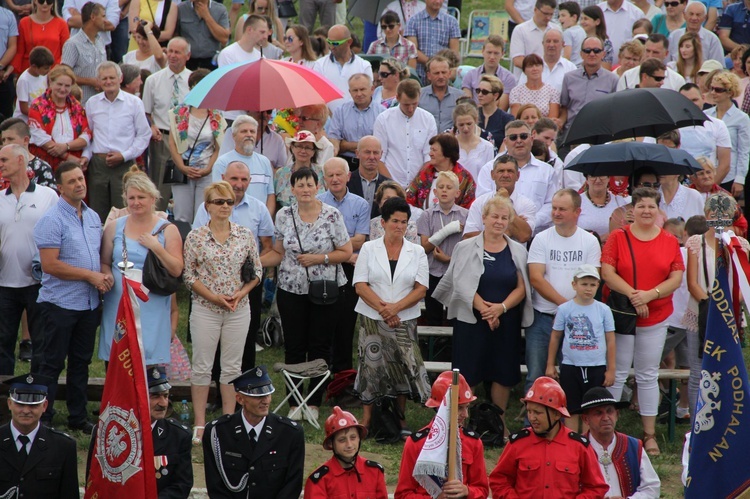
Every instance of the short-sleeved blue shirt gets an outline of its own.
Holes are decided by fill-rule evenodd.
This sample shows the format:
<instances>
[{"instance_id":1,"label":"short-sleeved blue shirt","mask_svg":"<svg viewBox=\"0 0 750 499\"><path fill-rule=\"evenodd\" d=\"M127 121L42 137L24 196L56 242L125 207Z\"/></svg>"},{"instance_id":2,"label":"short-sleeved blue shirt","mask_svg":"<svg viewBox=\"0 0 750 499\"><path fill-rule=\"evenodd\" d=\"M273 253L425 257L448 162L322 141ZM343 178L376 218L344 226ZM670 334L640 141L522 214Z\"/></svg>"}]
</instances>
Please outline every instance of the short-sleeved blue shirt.
<instances>
[{"instance_id":1,"label":"short-sleeved blue shirt","mask_svg":"<svg viewBox=\"0 0 750 499\"><path fill-rule=\"evenodd\" d=\"M328 190L318 195L317 198L324 203L337 209L343 217L350 238L357 234L370 235L370 205L360 196L350 193L347 188L347 193L340 202L336 200L333 194Z\"/></svg>"},{"instance_id":2,"label":"short-sleeved blue shirt","mask_svg":"<svg viewBox=\"0 0 750 499\"><path fill-rule=\"evenodd\" d=\"M605 331L614 331L614 319L610 308L604 303L597 301L585 306L577 304L573 299L558 307L553 326L554 330L563 332L562 350L563 364L580 367L593 366L607 366Z\"/></svg>"},{"instance_id":3,"label":"short-sleeved blue shirt","mask_svg":"<svg viewBox=\"0 0 750 499\"><path fill-rule=\"evenodd\" d=\"M730 39L738 44L750 44L750 14L743 1L729 5L724 11L719 22L719 29L724 30L730 30Z\"/></svg>"}]
</instances>

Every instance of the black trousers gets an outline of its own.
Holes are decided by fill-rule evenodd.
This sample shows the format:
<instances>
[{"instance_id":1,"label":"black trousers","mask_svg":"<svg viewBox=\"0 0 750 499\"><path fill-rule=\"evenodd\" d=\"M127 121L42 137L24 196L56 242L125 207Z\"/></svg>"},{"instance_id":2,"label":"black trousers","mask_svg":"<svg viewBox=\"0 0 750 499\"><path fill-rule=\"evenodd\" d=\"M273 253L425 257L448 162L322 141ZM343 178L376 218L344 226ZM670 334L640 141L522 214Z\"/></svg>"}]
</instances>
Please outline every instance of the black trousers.
<instances>
[{"instance_id":1,"label":"black trousers","mask_svg":"<svg viewBox=\"0 0 750 499\"><path fill-rule=\"evenodd\" d=\"M211 71L217 68L214 66L212 61L213 57L201 58L191 58L186 62L186 67L192 71L202 68L206 69Z\"/></svg>"},{"instance_id":2,"label":"black trousers","mask_svg":"<svg viewBox=\"0 0 750 499\"><path fill-rule=\"evenodd\" d=\"M347 263L343 263L342 267L347 278L347 283L340 288L339 301L335 304L338 308L335 325L331 360L332 372L337 373L346 370L352 369L353 365L352 355L353 345L354 330L356 326L357 314L354 310L358 300L358 296L352 284L354 268L354 265Z\"/></svg>"},{"instance_id":3,"label":"black trousers","mask_svg":"<svg viewBox=\"0 0 750 499\"><path fill-rule=\"evenodd\" d=\"M18 331L23 311L26 310L30 336L32 341L33 353L30 372L34 373L39 372L42 359L42 338L45 328L39 313L39 306L36 302L41 285L33 285L21 288L0 287L0 375L13 375L15 366L15 348L18 338Z\"/></svg>"},{"instance_id":4,"label":"black trousers","mask_svg":"<svg viewBox=\"0 0 750 499\"><path fill-rule=\"evenodd\" d=\"M309 301L307 295L300 295L277 289L277 303L281 318L285 341L285 363L294 364L320 359L329 360L339 306L338 303L326 306L315 305ZM322 390L315 393L307 403L313 406L319 406L322 400ZM313 378L310 382L310 387L314 387L320 382L320 378Z\"/></svg>"},{"instance_id":5,"label":"black trousers","mask_svg":"<svg viewBox=\"0 0 750 499\"><path fill-rule=\"evenodd\" d=\"M428 326L443 326L443 320L444 308L442 304L436 300L432 298L432 295L439 283L442 277L440 277L429 274L429 287L425 299L425 316Z\"/></svg>"},{"instance_id":6,"label":"black trousers","mask_svg":"<svg viewBox=\"0 0 750 499\"><path fill-rule=\"evenodd\" d=\"M49 405L42 419L50 422L54 414L53 408L58 385L57 380L64 368L67 357L66 396L68 412L68 425L77 426L87 421L87 388L89 376L89 367L93 354L96 332L101 320L101 309L78 311L65 309L50 303L44 302L39 304L45 331L42 349L43 359L39 374L50 377L54 380L48 388L48 397Z\"/></svg>"}]
</instances>

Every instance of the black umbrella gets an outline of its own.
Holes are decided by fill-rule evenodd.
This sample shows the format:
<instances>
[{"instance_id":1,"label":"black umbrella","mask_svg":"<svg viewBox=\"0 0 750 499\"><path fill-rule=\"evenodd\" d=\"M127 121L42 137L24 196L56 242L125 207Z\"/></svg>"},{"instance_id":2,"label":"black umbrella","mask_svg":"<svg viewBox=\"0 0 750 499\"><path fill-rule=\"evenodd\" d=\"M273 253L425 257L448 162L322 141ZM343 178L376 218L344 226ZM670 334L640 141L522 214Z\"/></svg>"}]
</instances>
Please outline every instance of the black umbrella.
<instances>
[{"instance_id":1,"label":"black umbrella","mask_svg":"<svg viewBox=\"0 0 750 499\"><path fill-rule=\"evenodd\" d=\"M622 142L592 146L572 160L565 169L595 176L630 176L633 172L642 167L652 167L659 175L677 175L682 174L689 175L703 169L692 156L683 150L669 148L660 144L636 142Z\"/></svg>"},{"instance_id":2,"label":"black umbrella","mask_svg":"<svg viewBox=\"0 0 750 499\"><path fill-rule=\"evenodd\" d=\"M602 144L613 140L646 136L657 137L672 130L687 126L699 126L709 118L694 104L687 98L678 92L667 89L631 89L610 94L589 102L578 112L564 138L564 144L571 145L586 143L593 144Z\"/></svg>"}]
</instances>

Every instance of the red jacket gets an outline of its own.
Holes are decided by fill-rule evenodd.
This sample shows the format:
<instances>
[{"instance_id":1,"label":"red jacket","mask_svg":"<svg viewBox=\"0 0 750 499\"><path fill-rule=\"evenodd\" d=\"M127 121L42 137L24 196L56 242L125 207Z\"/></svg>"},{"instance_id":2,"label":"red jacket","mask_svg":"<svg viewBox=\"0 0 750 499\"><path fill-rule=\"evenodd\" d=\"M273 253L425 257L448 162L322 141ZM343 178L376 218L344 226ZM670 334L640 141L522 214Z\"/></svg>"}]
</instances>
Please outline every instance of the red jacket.
<instances>
[{"instance_id":1,"label":"red jacket","mask_svg":"<svg viewBox=\"0 0 750 499\"><path fill-rule=\"evenodd\" d=\"M595 452L589 446L587 438L561 427L552 441L538 436L527 428L513 435L501 455L497 465L490 475L489 480L493 499L510 498L559 499L577 498L582 499L601 499L610 489L601 474Z\"/></svg>"},{"instance_id":2,"label":"red jacket","mask_svg":"<svg viewBox=\"0 0 750 499\"><path fill-rule=\"evenodd\" d=\"M489 494L489 487L486 470L483 445L478 435L470 431L462 430L460 434L462 447L462 463L463 483L469 487L469 499L486 499ZM416 461L429 433L430 425L411 436L404 445L398 482L395 494L395 499L431 499L431 497L412 476Z\"/></svg>"},{"instance_id":3,"label":"red jacket","mask_svg":"<svg viewBox=\"0 0 750 499\"><path fill-rule=\"evenodd\" d=\"M384 468L378 463L358 456L354 467L347 470L343 469L337 459L333 457L311 474L306 481L304 492L304 499L387 499L388 494L384 477Z\"/></svg>"}]
</instances>

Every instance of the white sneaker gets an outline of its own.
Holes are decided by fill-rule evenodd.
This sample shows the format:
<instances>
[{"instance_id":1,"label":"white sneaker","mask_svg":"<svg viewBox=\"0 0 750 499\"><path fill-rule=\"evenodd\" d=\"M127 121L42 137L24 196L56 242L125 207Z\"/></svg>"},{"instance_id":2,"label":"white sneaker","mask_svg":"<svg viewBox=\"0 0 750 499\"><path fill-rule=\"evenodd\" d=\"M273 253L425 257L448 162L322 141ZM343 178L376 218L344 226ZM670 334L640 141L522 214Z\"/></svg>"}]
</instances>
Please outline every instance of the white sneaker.
<instances>
[{"instance_id":1,"label":"white sneaker","mask_svg":"<svg viewBox=\"0 0 750 499\"><path fill-rule=\"evenodd\" d=\"M259 345L260 344L255 343L255 351L258 352L262 352L264 349L265 348Z\"/></svg>"},{"instance_id":2,"label":"white sneaker","mask_svg":"<svg viewBox=\"0 0 750 499\"><path fill-rule=\"evenodd\" d=\"M290 410L288 414L288 418L294 421L298 421L302 420L302 415L300 410L299 407L290 407Z\"/></svg>"},{"instance_id":3,"label":"white sneaker","mask_svg":"<svg viewBox=\"0 0 750 499\"><path fill-rule=\"evenodd\" d=\"M683 418L689 419L690 417L689 408L685 408L677 406L676 411L676 416L678 419Z\"/></svg>"}]
</instances>

